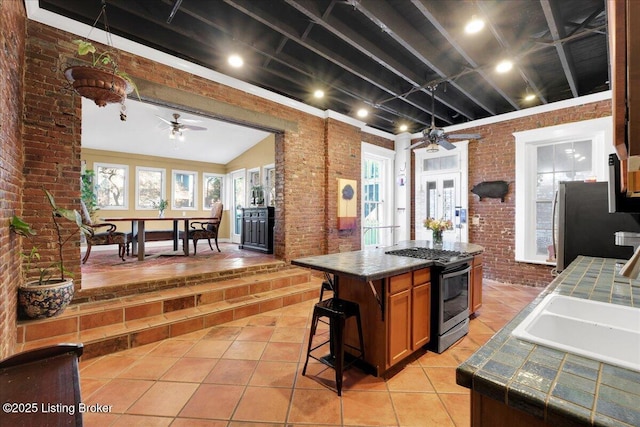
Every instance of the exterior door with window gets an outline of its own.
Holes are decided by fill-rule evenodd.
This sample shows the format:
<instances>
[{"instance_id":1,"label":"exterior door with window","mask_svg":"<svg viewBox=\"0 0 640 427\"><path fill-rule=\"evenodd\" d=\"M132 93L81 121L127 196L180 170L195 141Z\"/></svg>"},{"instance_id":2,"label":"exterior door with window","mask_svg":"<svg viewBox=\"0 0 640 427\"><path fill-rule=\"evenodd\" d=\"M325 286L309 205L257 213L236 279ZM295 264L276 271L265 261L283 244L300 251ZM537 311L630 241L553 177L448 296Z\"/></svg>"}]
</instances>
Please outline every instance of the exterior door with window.
<instances>
[{"instance_id":1,"label":"exterior door with window","mask_svg":"<svg viewBox=\"0 0 640 427\"><path fill-rule=\"evenodd\" d=\"M392 175L393 159L393 152L389 153L379 148L367 146L363 148L362 169L362 241L363 247L374 247L389 246L394 243L394 224L392 211L393 207L393 199L390 192L393 187Z\"/></svg>"},{"instance_id":2,"label":"exterior door with window","mask_svg":"<svg viewBox=\"0 0 640 427\"><path fill-rule=\"evenodd\" d=\"M231 241L234 243L240 243L243 217L243 213L242 209L246 206L246 204L245 170L233 172L231 175L232 187L231 199L232 198L231 210L229 210L231 218Z\"/></svg>"},{"instance_id":3,"label":"exterior door with window","mask_svg":"<svg viewBox=\"0 0 640 427\"><path fill-rule=\"evenodd\" d=\"M437 174L428 175L423 177L422 187L425 193L424 195L425 207L424 205L425 218L433 218L439 220L448 220L455 223L455 207L460 205L460 195L459 174L455 173ZM455 229L443 232L443 240L448 241L456 241L456 234ZM426 235L426 240L432 240L432 232L425 229Z\"/></svg>"}]
</instances>

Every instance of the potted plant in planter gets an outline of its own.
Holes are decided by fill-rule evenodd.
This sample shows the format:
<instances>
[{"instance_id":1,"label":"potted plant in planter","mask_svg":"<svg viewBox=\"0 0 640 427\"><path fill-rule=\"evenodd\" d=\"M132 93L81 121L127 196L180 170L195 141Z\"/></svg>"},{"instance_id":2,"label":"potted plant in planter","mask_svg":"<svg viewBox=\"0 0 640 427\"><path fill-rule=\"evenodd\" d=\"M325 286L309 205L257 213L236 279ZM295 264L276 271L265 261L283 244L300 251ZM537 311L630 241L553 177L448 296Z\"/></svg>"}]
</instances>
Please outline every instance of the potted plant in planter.
<instances>
[{"instance_id":1,"label":"potted plant in planter","mask_svg":"<svg viewBox=\"0 0 640 427\"><path fill-rule=\"evenodd\" d=\"M164 216L164 212L168 207L169 204L167 200L161 198L159 202L153 202L153 207L158 210L159 218L163 218Z\"/></svg>"},{"instance_id":2,"label":"potted plant in planter","mask_svg":"<svg viewBox=\"0 0 640 427\"><path fill-rule=\"evenodd\" d=\"M84 233L90 233L89 229L83 224L80 214L75 210L58 207L51 193L43 188L52 209L51 214L57 238L55 242L58 253L58 260L47 267L39 267L35 269L38 274L37 279L30 280L26 279L33 276L33 264L40 260L40 255L36 247L32 248L29 253L23 255L24 260L23 269L25 276L25 283L18 287L18 313L20 318L36 319L54 316L61 313L72 300L74 292L74 287L70 272L64 267L63 247L75 235L75 231L63 236L64 231L59 221L63 218L72 222L77 226L77 231ZM26 237L30 237L36 234L30 225L17 216L13 216L10 221L10 228L13 232Z\"/></svg>"},{"instance_id":3,"label":"potted plant in planter","mask_svg":"<svg viewBox=\"0 0 640 427\"><path fill-rule=\"evenodd\" d=\"M64 75L77 93L93 101L101 107L109 103L123 103L127 95L133 91L139 96L135 83L126 73L118 69L118 65L112 52L106 51L99 52L91 42L84 40L73 40L78 47L76 52L80 56L91 55L90 65L76 65L65 68ZM126 120L126 116L121 113L121 119Z\"/></svg>"}]
</instances>

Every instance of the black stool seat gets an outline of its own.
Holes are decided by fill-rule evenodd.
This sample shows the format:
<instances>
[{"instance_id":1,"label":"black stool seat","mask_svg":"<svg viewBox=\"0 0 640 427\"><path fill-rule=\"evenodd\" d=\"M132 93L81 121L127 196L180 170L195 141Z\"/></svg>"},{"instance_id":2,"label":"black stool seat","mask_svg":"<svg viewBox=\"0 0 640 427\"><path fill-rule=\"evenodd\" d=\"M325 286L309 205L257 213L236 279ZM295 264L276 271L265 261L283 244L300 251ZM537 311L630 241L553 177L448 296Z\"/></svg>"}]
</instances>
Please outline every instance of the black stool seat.
<instances>
[{"instance_id":1,"label":"black stool seat","mask_svg":"<svg viewBox=\"0 0 640 427\"><path fill-rule=\"evenodd\" d=\"M312 358L334 369L336 377L336 387L338 395L341 395L343 373L344 369L360 359L364 360L364 346L362 328L360 313L358 304L353 302L336 298L330 298L317 303L314 307L311 329L309 337L307 356L302 373L305 376L309 358ZM357 324L359 340L359 347L353 346L344 342L344 331L346 320L355 316ZM313 338L316 332L318 322L321 317L326 317L329 319L330 331L330 338L312 347ZM318 357L312 354L313 351L327 344L330 344L330 354L322 357ZM344 361L345 355L344 351L345 347L355 350L357 354L345 365Z\"/></svg>"}]
</instances>

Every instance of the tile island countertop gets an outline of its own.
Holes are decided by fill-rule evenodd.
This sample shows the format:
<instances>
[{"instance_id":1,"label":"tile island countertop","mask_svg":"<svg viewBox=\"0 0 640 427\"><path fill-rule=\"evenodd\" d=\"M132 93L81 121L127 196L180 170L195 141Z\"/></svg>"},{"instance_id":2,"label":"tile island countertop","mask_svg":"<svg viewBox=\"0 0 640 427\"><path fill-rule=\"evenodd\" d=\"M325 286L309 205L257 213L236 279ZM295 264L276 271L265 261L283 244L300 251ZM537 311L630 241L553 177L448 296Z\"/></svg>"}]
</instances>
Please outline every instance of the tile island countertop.
<instances>
[{"instance_id":1,"label":"tile island countertop","mask_svg":"<svg viewBox=\"0 0 640 427\"><path fill-rule=\"evenodd\" d=\"M617 274L616 260L610 259L579 256L531 303L468 359L457 368L456 375L457 383L481 395L495 400L512 408L521 410L553 425L636 426L640 426L640 372L626 369L515 338L510 334L542 300L545 296L552 292L575 297L640 308L640 281L626 278Z\"/></svg>"},{"instance_id":2,"label":"tile island countertop","mask_svg":"<svg viewBox=\"0 0 640 427\"><path fill-rule=\"evenodd\" d=\"M392 246L331 254L314 256L291 260L291 264L327 272L332 274L350 276L365 281L376 280L431 266L434 261L386 254L385 251L416 247L434 247L430 241L417 241L404 241ZM452 242L445 241L440 248L446 250L465 252L472 255L480 253L484 250L482 246L470 243Z\"/></svg>"}]
</instances>

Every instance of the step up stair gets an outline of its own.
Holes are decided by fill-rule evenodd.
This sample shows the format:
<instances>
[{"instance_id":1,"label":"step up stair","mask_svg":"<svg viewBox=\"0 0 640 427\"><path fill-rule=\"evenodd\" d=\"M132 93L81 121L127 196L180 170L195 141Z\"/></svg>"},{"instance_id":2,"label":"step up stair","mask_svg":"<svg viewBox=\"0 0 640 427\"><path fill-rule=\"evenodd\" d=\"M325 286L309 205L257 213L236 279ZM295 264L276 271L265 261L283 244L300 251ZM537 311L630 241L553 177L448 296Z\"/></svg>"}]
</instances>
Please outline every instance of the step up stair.
<instances>
[{"instance_id":1,"label":"step up stair","mask_svg":"<svg viewBox=\"0 0 640 427\"><path fill-rule=\"evenodd\" d=\"M100 301L93 301L70 305L60 316L41 320L19 321L17 331L17 350L22 351L56 343L73 342L82 342L84 346L83 360L123 350L225 323L297 303L318 298L321 286L321 278L313 277L308 269L292 267L279 271L234 278L121 297Z\"/></svg>"}]
</instances>

